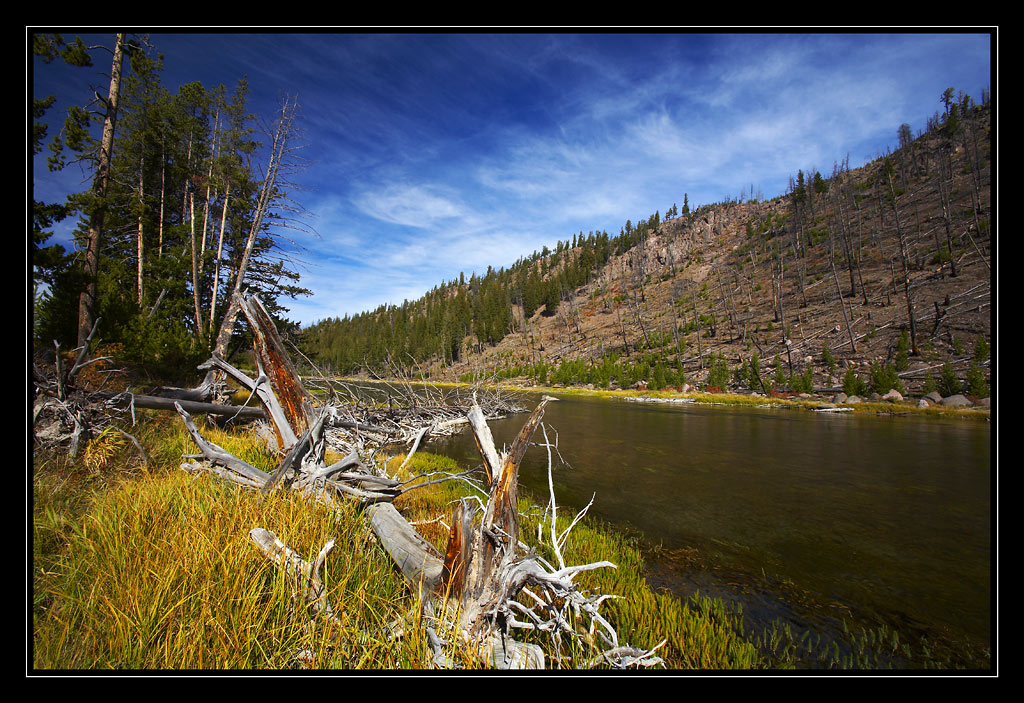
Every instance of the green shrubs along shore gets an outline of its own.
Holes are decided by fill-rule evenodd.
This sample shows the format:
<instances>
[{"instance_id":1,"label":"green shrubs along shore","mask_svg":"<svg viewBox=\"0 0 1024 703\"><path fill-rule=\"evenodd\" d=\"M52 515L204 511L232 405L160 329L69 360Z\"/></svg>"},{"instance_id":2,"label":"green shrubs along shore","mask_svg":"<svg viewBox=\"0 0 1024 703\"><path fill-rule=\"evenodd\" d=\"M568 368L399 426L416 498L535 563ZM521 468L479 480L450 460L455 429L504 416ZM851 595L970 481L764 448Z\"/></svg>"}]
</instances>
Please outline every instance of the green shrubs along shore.
<instances>
[{"instance_id":1,"label":"green shrubs along shore","mask_svg":"<svg viewBox=\"0 0 1024 703\"><path fill-rule=\"evenodd\" d=\"M219 481L207 472L192 474L180 469L181 456L197 451L175 415L145 412L134 431L148 458L115 432L92 441L75 464L62 455L35 454L32 477L32 669L37 670L287 670L296 668L382 670L431 668L427 644L411 594L354 505L336 506L310 502L294 490L262 496ZM658 652L669 669L746 669L861 666L874 658L798 653L795 638L781 630L754 637L743 634L742 618L728 612L725 604L696 594L687 599L652 591L643 578L643 554L635 541L588 519L574 528L564 552L568 564L608 560L618 566L582 573L580 583L589 590L618 596L601 608L627 644L648 648L666 640ZM248 536L254 526L268 529L309 560L331 539L337 540L323 567L328 598L338 622L310 618L294 600L284 571L267 562ZM396 505L434 546L444 550L452 502L470 489L451 481L410 493ZM225 433L207 426L208 438L265 471L276 464L249 430ZM595 653L585 641L562 648L562 661L547 653L549 667L578 668ZM521 497L521 539L533 542L541 507ZM449 458L418 452L405 470L412 474L455 465ZM388 638L388 624L408 617L402 638ZM544 644L545 638L519 632L516 636ZM398 456L388 468L394 472L404 457Z\"/></svg>"}]
</instances>

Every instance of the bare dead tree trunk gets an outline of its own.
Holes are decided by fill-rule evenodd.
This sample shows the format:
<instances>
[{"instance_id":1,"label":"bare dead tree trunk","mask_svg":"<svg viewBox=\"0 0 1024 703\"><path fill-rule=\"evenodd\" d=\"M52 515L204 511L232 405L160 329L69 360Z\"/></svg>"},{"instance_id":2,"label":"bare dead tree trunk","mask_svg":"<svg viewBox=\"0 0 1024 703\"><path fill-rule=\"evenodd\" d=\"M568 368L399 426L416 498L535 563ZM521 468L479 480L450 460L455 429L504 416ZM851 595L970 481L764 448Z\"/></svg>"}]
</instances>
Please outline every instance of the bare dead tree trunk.
<instances>
[{"instance_id":1,"label":"bare dead tree trunk","mask_svg":"<svg viewBox=\"0 0 1024 703\"><path fill-rule=\"evenodd\" d=\"M139 211L137 221L137 302L141 309L143 302L143 281L144 241L143 236L144 232L143 217L144 212L143 208L144 200L144 171L145 159L143 154L140 158L138 192L137 202Z\"/></svg>"},{"instance_id":2,"label":"bare dead tree trunk","mask_svg":"<svg viewBox=\"0 0 1024 703\"><path fill-rule=\"evenodd\" d=\"M629 355L629 345L621 313L621 308L617 305L616 310L621 336L623 340L623 350L625 355Z\"/></svg>"},{"instance_id":3,"label":"bare dead tree trunk","mask_svg":"<svg viewBox=\"0 0 1024 703\"><path fill-rule=\"evenodd\" d=\"M784 256L780 252L779 271L779 293L778 298L783 340L784 345L786 349L788 364L791 377L793 373L792 355L791 350L792 346L791 341L788 337L783 307L783 292L784 270Z\"/></svg>"},{"instance_id":4,"label":"bare dead tree trunk","mask_svg":"<svg viewBox=\"0 0 1024 703\"><path fill-rule=\"evenodd\" d=\"M850 236L843 211L842 202L842 187L838 182L839 175L837 174L836 179L837 183L836 188L836 207L837 223L840 234L842 246L847 263L850 285L850 292L849 297L856 297L857 291L854 268L854 255Z\"/></svg>"},{"instance_id":5,"label":"bare dead tree trunk","mask_svg":"<svg viewBox=\"0 0 1024 703\"><path fill-rule=\"evenodd\" d=\"M210 162L207 170L206 181L206 189L203 210L203 216L202 231L200 251L200 272L202 271L203 261L206 245L209 212L211 204L211 187L213 190L212 197L215 201L217 197L217 190L213 185L213 170L216 157L217 143L219 123L219 106L215 114L213 134L211 140ZM213 322L211 318L211 327Z\"/></svg>"},{"instance_id":6,"label":"bare dead tree trunk","mask_svg":"<svg viewBox=\"0 0 1024 703\"><path fill-rule=\"evenodd\" d=\"M204 328L202 313L200 305L200 293L198 263L198 253L196 249L196 237L194 215L194 197L191 192L188 195L189 201L190 237L192 281L192 287L195 319L196 335L197 335L196 342L203 336Z\"/></svg>"},{"instance_id":7,"label":"bare dead tree trunk","mask_svg":"<svg viewBox=\"0 0 1024 703\"><path fill-rule=\"evenodd\" d=\"M691 289L694 313L694 317L697 333L699 368L704 369L703 360L700 323L699 319L699 315L697 311L696 296L696 288Z\"/></svg>"},{"instance_id":8,"label":"bare dead tree trunk","mask_svg":"<svg viewBox=\"0 0 1024 703\"><path fill-rule=\"evenodd\" d=\"M856 355L857 352L855 342L849 318L839 282L839 280L835 265L835 241L834 232L830 230L830 240L831 244L830 251L830 261L833 277L841 307L851 347L851 352Z\"/></svg>"},{"instance_id":9,"label":"bare dead tree trunk","mask_svg":"<svg viewBox=\"0 0 1024 703\"><path fill-rule=\"evenodd\" d=\"M644 325L640 305L640 301L636 300L635 293L633 297L629 302L631 310L633 313L636 323L640 330L646 346L648 349L652 347Z\"/></svg>"},{"instance_id":10,"label":"bare dead tree trunk","mask_svg":"<svg viewBox=\"0 0 1024 703\"><path fill-rule=\"evenodd\" d=\"M238 269L235 273L233 294L242 292L249 261L256 238L263 226L263 222L277 186L277 180L282 158L289 138L292 133L292 126L297 108L297 102L284 99L277 127L275 131L267 174L262 185L260 195L241 260ZM214 353L222 357L226 356L227 346L233 333L235 321L240 310L234 303L236 299L233 295L220 328L214 348Z\"/></svg>"},{"instance_id":11,"label":"bare dead tree trunk","mask_svg":"<svg viewBox=\"0 0 1024 703\"><path fill-rule=\"evenodd\" d=\"M943 221L945 228L947 249L950 263L952 277L957 277L956 260L952 245L951 223L952 213L952 197L951 192L953 175L952 168L948 155L940 154L938 159L939 167L939 176L937 183L943 215Z\"/></svg>"},{"instance_id":12,"label":"bare dead tree trunk","mask_svg":"<svg viewBox=\"0 0 1024 703\"><path fill-rule=\"evenodd\" d=\"M220 266L223 255L223 246L227 212L230 199L231 190L230 181L226 187L225 197L223 206L222 213L216 258L214 264L214 272L212 286L209 318L212 326L216 317L216 307L220 276Z\"/></svg>"},{"instance_id":13,"label":"bare dead tree trunk","mask_svg":"<svg viewBox=\"0 0 1024 703\"><path fill-rule=\"evenodd\" d=\"M266 375L276 396L282 405L288 424L298 435L309 429L314 419L313 399L303 385L268 313L260 300L253 295L241 301L241 308L249 321L253 334L253 343L257 366L262 374Z\"/></svg>"},{"instance_id":14,"label":"bare dead tree trunk","mask_svg":"<svg viewBox=\"0 0 1024 703\"><path fill-rule=\"evenodd\" d=\"M162 258L163 240L164 209L165 205L165 189L166 185L165 181L166 161L163 135L161 135L161 180L159 204L158 229L158 259Z\"/></svg>"},{"instance_id":15,"label":"bare dead tree trunk","mask_svg":"<svg viewBox=\"0 0 1024 703\"><path fill-rule=\"evenodd\" d=\"M902 263L904 289L906 300L910 331L912 353L916 356L918 355L916 322L911 293L908 257L904 233L901 225L893 179L892 169L890 168L887 173L890 190L891 201L896 227Z\"/></svg>"}]
</instances>

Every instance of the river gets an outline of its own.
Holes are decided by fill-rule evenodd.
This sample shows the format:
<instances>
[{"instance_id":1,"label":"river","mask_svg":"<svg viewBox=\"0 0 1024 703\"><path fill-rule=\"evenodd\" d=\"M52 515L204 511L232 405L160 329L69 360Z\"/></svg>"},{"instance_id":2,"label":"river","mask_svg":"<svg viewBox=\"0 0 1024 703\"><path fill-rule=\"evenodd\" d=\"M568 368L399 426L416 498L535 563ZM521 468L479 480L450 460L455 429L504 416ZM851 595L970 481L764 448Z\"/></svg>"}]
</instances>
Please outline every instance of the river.
<instances>
[{"instance_id":1,"label":"river","mask_svg":"<svg viewBox=\"0 0 1024 703\"><path fill-rule=\"evenodd\" d=\"M686 596L696 591L741 606L747 629L781 622L818 632L837 632L842 622L869 628L882 625L902 633L988 648L992 634L992 501L995 480L991 465L991 425L983 421L839 413L816 413L804 410L627 402L620 398L564 396L548 406L544 421L566 465L554 464L554 485L560 508L579 509L594 497L590 515L640 536L650 550L650 584ZM547 495L547 454L542 447L530 447L521 468L521 486L544 503ZM423 450L448 455L470 467L480 460L469 432L428 443ZM510 444L527 416L519 415L490 423L498 447ZM539 397L527 394L524 402L531 407Z\"/></svg>"}]
</instances>

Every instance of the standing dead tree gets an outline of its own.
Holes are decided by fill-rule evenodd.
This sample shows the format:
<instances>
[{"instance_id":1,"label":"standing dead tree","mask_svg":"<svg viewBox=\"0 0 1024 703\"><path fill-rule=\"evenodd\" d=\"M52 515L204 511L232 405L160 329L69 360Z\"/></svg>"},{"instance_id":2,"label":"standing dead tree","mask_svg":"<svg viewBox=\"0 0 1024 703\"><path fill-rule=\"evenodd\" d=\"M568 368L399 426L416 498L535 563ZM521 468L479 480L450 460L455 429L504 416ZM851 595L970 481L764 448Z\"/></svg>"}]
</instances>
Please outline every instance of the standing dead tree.
<instances>
[{"instance_id":1,"label":"standing dead tree","mask_svg":"<svg viewBox=\"0 0 1024 703\"><path fill-rule=\"evenodd\" d=\"M269 316L263 318L257 298L238 301L257 333L256 352L259 377L251 380L218 358L209 362L239 381L261 400L286 453L273 473L267 474L203 438L180 403L177 409L200 451L205 467L182 464L189 472L204 468L239 485L266 492L292 486L317 499L356 500L362 505L375 535L411 587L423 616L434 665L449 668L465 654L499 669L544 668L546 658L540 646L511 639L513 629L527 629L552 635L558 653L564 637L599 643L587 664L618 667L658 665L662 660L649 651L621 645L614 627L598 612L602 602L614 596L586 594L573 580L583 571L616 566L606 561L567 567L560 551L567 535L586 509L560 534L555 529L556 509L553 488L548 511L554 566L519 541L518 476L520 464L551 398L545 397L531 415L507 453L498 453L476 396L466 416L483 459L486 503L480 511L474 498L463 499L454 511L447 549L443 556L421 537L391 503L404 492L440 481L469 478L467 474L433 474L402 480L372 469L355 451L329 466L324 462L325 429L345 421L334 407L314 407L290 365L275 357L277 334ZM315 612L331 613L318 573L333 543L326 545L312 564L305 562L269 532L257 526L249 534L264 554L290 571ZM277 396L291 393L296 402L280 402ZM416 432L416 445L429 430L429 426ZM445 651L446 642L461 651ZM549 457L549 486L551 444L545 441Z\"/></svg>"}]
</instances>

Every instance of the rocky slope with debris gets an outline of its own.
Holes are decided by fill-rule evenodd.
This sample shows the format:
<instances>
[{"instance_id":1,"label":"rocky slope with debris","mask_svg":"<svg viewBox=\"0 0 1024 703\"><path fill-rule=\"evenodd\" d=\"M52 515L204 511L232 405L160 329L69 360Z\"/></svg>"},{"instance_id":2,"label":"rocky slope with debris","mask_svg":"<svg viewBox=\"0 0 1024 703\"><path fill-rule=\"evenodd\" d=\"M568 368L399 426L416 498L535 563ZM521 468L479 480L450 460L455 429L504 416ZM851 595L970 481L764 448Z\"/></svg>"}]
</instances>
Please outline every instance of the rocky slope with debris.
<instances>
[{"instance_id":1,"label":"rocky slope with debris","mask_svg":"<svg viewBox=\"0 0 1024 703\"><path fill-rule=\"evenodd\" d=\"M800 172L789 193L768 201L719 203L664 221L639 244L611 258L587 284L564 296L554 316L538 310L529 320L518 314L511 333L494 346L466 344L467 351L455 365L436 364L428 371L431 378L488 377L515 366L580 359L593 363L612 352L624 359L651 352L682 366L690 383L704 383L712 355L721 355L734 371L757 354L764 374L772 375L778 362L790 376L812 368L815 391L840 390L845 369L853 365L864 378L871 366L895 365L904 389L922 394L948 364L962 381L973 364L992 383L991 360L984 349L992 344L993 227L989 107L965 109L954 126L947 118L893 152L852 171L837 163L828 177ZM907 352L901 364L901 335ZM836 359L830 373L827 356Z\"/></svg>"}]
</instances>

